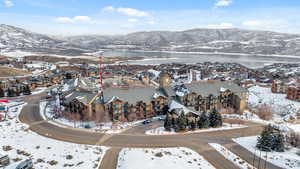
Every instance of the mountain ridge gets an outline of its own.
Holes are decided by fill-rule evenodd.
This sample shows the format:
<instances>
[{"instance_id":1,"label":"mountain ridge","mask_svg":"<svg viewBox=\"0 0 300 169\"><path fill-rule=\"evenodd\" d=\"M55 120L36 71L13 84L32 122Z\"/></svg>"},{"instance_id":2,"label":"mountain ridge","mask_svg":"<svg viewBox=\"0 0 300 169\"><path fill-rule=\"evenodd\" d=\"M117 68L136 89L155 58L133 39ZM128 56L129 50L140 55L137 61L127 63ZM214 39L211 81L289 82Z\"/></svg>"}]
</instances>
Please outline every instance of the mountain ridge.
<instances>
[{"instance_id":1,"label":"mountain ridge","mask_svg":"<svg viewBox=\"0 0 300 169\"><path fill-rule=\"evenodd\" d=\"M216 29L198 28L181 31L147 31L135 32L123 35L82 35L62 37L58 37L35 33L21 28L3 24L0 24L0 49L6 51L14 51L19 50L31 52L37 52L57 54L78 55L85 52L109 49L110 50L116 50L120 49L125 50L165 51L184 52L209 52L232 53L260 54L271 55L289 55L300 56L300 35L296 34L282 33L267 31L260 31L235 28L221 29Z\"/></svg>"}]
</instances>

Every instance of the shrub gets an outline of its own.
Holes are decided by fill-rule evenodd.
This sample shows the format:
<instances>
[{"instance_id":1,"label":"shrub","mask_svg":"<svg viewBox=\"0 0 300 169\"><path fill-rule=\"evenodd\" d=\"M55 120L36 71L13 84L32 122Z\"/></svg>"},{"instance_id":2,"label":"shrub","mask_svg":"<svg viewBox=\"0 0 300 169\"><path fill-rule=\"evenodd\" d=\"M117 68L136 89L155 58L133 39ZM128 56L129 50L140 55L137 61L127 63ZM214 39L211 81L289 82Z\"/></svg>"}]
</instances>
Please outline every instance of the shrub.
<instances>
[{"instance_id":1,"label":"shrub","mask_svg":"<svg viewBox=\"0 0 300 169\"><path fill-rule=\"evenodd\" d=\"M271 120L272 118L272 114L273 114L270 106L269 106L265 104L261 105L258 109L257 114L261 119L266 120Z\"/></svg>"}]
</instances>

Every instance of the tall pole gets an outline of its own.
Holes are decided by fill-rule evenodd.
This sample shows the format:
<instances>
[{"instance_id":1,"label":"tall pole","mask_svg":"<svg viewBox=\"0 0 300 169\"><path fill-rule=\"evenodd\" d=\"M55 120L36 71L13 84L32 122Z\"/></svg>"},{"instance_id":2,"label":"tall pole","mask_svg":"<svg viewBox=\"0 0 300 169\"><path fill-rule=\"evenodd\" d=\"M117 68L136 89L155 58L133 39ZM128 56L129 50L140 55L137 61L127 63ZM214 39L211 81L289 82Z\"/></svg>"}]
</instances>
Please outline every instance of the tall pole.
<instances>
[{"instance_id":1,"label":"tall pole","mask_svg":"<svg viewBox=\"0 0 300 169\"><path fill-rule=\"evenodd\" d=\"M258 165L258 169L260 169L260 165L261 157L261 150L258 151L260 151L260 155Z\"/></svg>"},{"instance_id":2,"label":"tall pole","mask_svg":"<svg viewBox=\"0 0 300 169\"><path fill-rule=\"evenodd\" d=\"M256 152L256 148L254 149L253 158L253 165L255 168L255 162Z\"/></svg>"},{"instance_id":3,"label":"tall pole","mask_svg":"<svg viewBox=\"0 0 300 169\"><path fill-rule=\"evenodd\" d=\"M103 88L103 73L104 67L103 66L104 58L101 54L99 57L99 76L100 80L99 78L100 82L100 91L99 91L100 93Z\"/></svg>"},{"instance_id":4,"label":"tall pole","mask_svg":"<svg viewBox=\"0 0 300 169\"><path fill-rule=\"evenodd\" d=\"M267 163L268 158L267 160L268 151L266 151L266 157L265 162L264 169L266 169Z\"/></svg>"}]
</instances>

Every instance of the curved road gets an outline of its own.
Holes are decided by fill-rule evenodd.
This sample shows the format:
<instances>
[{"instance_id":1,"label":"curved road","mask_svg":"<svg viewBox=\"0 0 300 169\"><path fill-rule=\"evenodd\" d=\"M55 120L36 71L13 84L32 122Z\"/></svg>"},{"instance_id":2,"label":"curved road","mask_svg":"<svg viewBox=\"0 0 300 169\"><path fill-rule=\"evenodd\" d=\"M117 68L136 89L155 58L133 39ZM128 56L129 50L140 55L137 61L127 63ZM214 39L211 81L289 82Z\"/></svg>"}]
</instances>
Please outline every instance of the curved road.
<instances>
[{"instance_id":1,"label":"curved road","mask_svg":"<svg viewBox=\"0 0 300 169\"><path fill-rule=\"evenodd\" d=\"M93 132L85 130L62 127L52 124L42 118L39 112L39 102L45 94L45 93L37 95L29 96L24 99L28 104L23 109L19 116L20 121L29 125L29 129L41 135L55 139L74 143L96 145L109 146L113 148L105 155L102 161L101 166L102 169L115 169L117 162L117 156L122 147L145 148L183 147L187 147L197 152L218 169L233 169L237 168L232 162L227 160L215 150L207 144L210 143L218 143L223 145L249 163L252 164L253 162L254 155L244 148L232 141L233 138L248 136L259 135L262 129L262 125L248 122L240 122L248 126L247 128L210 132L176 135L167 135L157 136L145 135L143 131L152 127L160 126L159 122L156 122L148 126L141 125L128 130L123 133L110 135L97 132ZM264 160L261 160L259 167L256 162L255 167L259 168L263 168ZM267 163L267 168L277 169L278 168L270 163Z\"/></svg>"}]
</instances>

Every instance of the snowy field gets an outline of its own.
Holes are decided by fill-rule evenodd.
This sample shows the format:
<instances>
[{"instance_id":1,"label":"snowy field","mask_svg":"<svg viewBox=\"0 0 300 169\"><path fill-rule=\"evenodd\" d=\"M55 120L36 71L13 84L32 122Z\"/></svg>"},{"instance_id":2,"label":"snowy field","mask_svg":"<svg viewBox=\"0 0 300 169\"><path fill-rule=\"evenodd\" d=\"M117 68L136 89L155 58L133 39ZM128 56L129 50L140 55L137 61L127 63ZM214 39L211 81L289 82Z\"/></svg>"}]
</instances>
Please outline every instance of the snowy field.
<instances>
[{"instance_id":1,"label":"snowy field","mask_svg":"<svg viewBox=\"0 0 300 169\"><path fill-rule=\"evenodd\" d=\"M119 154L117 169L202 169L215 169L212 165L201 156L197 153L189 149L185 148L171 148L149 149L140 149L124 148Z\"/></svg>"},{"instance_id":2,"label":"snowy field","mask_svg":"<svg viewBox=\"0 0 300 169\"><path fill-rule=\"evenodd\" d=\"M255 169L255 167L254 167L250 164L246 162L246 161L242 159L238 156L230 151L226 148L219 144L213 143L209 143L210 147L211 146L222 155L227 159L232 162L237 166L242 169Z\"/></svg>"},{"instance_id":3,"label":"snowy field","mask_svg":"<svg viewBox=\"0 0 300 169\"><path fill-rule=\"evenodd\" d=\"M224 123L222 127L216 128L200 129L193 131L189 131L184 133L186 134L193 133L210 132L216 131L229 130L243 128L248 127L244 125L232 124ZM166 135L179 134L183 134L181 133L176 133L173 129L170 131L166 131L164 127L157 127L159 128L148 130L144 133L150 135Z\"/></svg>"},{"instance_id":4,"label":"snowy field","mask_svg":"<svg viewBox=\"0 0 300 169\"><path fill-rule=\"evenodd\" d=\"M290 148L292 149L286 150L286 151L281 153L279 152L268 152L267 155L267 161L273 164L282 168L289 169L300 169L300 156L295 153L300 150L300 149L294 148ZM232 140L234 141L242 146L251 152L254 153L259 156L259 152L260 151L256 150L255 146L257 142L257 136L253 136L249 137L243 137L235 139ZM266 158L266 153L262 151L262 155L265 160Z\"/></svg>"},{"instance_id":5,"label":"snowy field","mask_svg":"<svg viewBox=\"0 0 300 169\"><path fill-rule=\"evenodd\" d=\"M21 161L27 159L32 159L34 164L34 168L43 169L55 169L72 168L77 169L87 168L91 169L97 167L104 154L107 149L106 147L101 147L85 145L76 144L58 141L41 136L34 133L28 130L28 126L19 122L16 117L7 121L0 122L0 129L1 133L0 140L0 154L8 155L11 160L11 164L13 165ZM16 115L20 112L21 108L18 108L18 111L11 113Z\"/></svg>"},{"instance_id":6,"label":"snowy field","mask_svg":"<svg viewBox=\"0 0 300 169\"><path fill-rule=\"evenodd\" d=\"M296 112L300 113L300 102L293 101L286 99L286 94L278 94L272 93L270 88L258 87L260 86L255 86L250 88L249 89L249 99L248 103L252 106L250 107L256 107L261 105L266 104L271 107L272 111L275 113L274 120L280 121L281 120L288 120L290 116L295 116Z\"/></svg>"}]
</instances>

